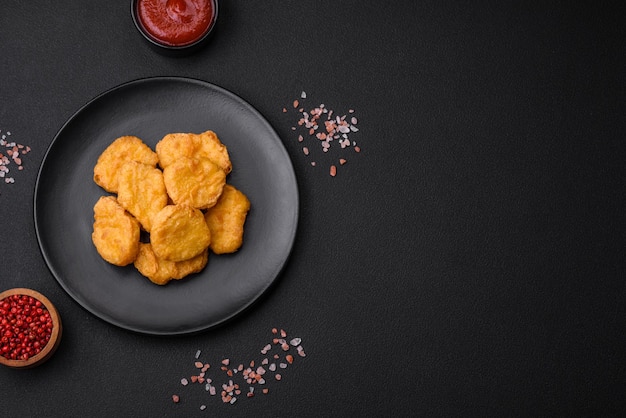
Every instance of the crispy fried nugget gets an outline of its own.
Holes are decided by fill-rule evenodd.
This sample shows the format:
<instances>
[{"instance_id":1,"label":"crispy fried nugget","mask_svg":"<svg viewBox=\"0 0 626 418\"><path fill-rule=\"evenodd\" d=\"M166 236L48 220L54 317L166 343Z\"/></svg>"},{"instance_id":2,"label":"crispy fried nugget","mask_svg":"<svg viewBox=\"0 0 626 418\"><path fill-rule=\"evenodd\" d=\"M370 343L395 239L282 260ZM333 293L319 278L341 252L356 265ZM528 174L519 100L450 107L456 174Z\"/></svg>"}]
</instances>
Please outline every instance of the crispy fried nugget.
<instances>
[{"instance_id":1,"label":"crispy fried nugget","mask_svg":"<svg viewBox=\"0 0 626 418\"><path fill-rule=\"evenodd\" d=\"M114 193L118 193L118 184L117 175L120 168L123 164L129 161L135 161L156 167L158 160L158 155L153 151L139 138L135 136L122 136L113 141L100 155L94 168L94 173L93 178L94 182L109 192Z\"/></svg>"},{"instance_id":2,"label":"crispy fried nugget","mask_svg":"<svg viewBox=\"0 0 626 418\"><path fill-rule=\"evenodd\" d=\"M144 230L150 232L152 225L152 218L162 209L168 204L168 197L163 178L163 174L161 170L153 166L133 161L125 162L120 168L118 175L118 195L117 199L121 206L130 212L140 223Z\"/></svg>"},{"instance_id":3,"label":"crispy fried nugget","mask_svg":"<svg viewBox=\"0 0 626 418\"><path fill-rule=\"evenodd\" d=\"M203 214L200 210L187 205L169 205L164 208L153 218L152 229L150 235L152 247L155 254L161 258L171 261L178 261L187 260L196 256L209 247L210 239L210 231Z\"/></svg>"},{"instance_id":4,"label":"crispy fried nugget","mask_svg":"<svg viewBox=\"0 0 626 418\"><path fill-rule=\"evenodd\" d=\"M165 285L171 280L179 280L191 274L199 272L205 267L208 261L208 248L198 255L188 260L176 262L163 259L157 256L149 243L141 243L138 255L134 263L134 265L140 273L156 284L161 285Z\"/></svg>"},{"instance_id":5,"label":"crispy fried nugget","mask_svg":"<svg viewBox=\"0 0 626 418\"><path fill-rule=\"evenodd\" d=\"M139 250L140 230L139 222L122 207L113 196L102 196L97 202L94 207L94 220L92 236L92 240L98 252L104 260L112 264L120 266L124 266L132 263L135 259Z\"/></svg>"},{"instance_id":6,"label":"crispy fried nugget","mask_svg":"<svg viewBox=\"0 0 626 418\"><path fill-rule=\"evenodd\" d=\"M209 251L207 247L206 249L196 256L190 259L176 262L176 274L172 279L179 280L191 274L200 272L207 265L208 261Z\"/></svg>"},{"instance_id":7,"label":"crispy fried nugget","mask_svg":"<svg viewBox=\"0 0 626 418\"><path fill-rule=\"evenodd\" d=\"M185 204L200 209L205 209L215 205L219 197L226 182L226 175L224 171L209 159L200 157L200 158L181 157L174 161L163 170L163 177L167 193L175 204Z\"/></svg>"},{"instance_id":8,"label":"crispy fried nugget","mask_svg":"<svg viewBox=\"0 0 626 418\"><path fill-rule=\"evenodd\" d=\"M164 136L156 145L156 151L158 155L161 168L165 168L181 157L202 157L207 158L217 164L228 175L232 170L232 164L228 152L227 147L222 143L214 132L209 130L199 134L191 133L171 133Z\"/></svg>"},{"instance_id":9,"label":"crispy fried nugget","mask_svg":"<svg viewBox=\"0 0 626 418\"><path fill-rule=\"evenodd\" d=\"M246 195L228 183L223 189L223 192L216 205L209 209L205 214L205 219L211 232L211 239L210 248L216 254L231 253L237 251L241 246L243 242L244 224L251 205L249 200Z\"/></svg>"}]
</instances>

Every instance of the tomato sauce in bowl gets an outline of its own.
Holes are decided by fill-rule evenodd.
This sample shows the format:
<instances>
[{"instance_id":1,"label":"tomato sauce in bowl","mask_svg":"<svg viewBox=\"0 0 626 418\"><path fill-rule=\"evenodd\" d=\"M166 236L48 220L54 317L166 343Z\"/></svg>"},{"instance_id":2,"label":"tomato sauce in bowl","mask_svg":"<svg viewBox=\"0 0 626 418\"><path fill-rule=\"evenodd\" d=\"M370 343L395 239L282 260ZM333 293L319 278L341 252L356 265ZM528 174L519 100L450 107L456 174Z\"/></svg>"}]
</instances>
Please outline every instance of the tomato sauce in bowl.
<instances>
[{"instance_id":1,"label":"tomato sauce in bowl","mask_svg":"<svg viewBox=\"0 0 626 418\"><path fill-rule=\"evenodd\" d=\"M134 0L131 2L133 19L137 27L147 40L159 47L171 50L185 50L202 43L210 34L214 26L217 16L217 0Z\"/></svg>"}]
</instances>

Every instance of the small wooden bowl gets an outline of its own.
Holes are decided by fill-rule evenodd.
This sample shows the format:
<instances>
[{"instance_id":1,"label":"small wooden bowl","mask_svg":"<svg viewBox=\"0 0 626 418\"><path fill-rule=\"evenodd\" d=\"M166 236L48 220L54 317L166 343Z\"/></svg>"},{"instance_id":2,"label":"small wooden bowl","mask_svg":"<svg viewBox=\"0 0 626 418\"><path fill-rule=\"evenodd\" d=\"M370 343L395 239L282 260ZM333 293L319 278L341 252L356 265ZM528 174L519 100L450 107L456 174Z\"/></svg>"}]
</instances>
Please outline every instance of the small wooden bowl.
<instances>
[{"instance_id":1,"label":"small wooden bowl","mask_svg":"<svg viewBox=\"0 0 626 418\"><path fill-rule=\"evenodd\" d=\"M17 368L22 369L35 367L47 361L55 352L60 342L62 334L62 326L61 319L55 307L47 297L36 291L24 288L13 288L0 293L0 301L12 295L24 295L32 297L42 303L49 312L53 323L52 333L49 340L40 352L26 360L12 360L0 355L0 364L13 368Z\"/></svg>"}]
</instances>

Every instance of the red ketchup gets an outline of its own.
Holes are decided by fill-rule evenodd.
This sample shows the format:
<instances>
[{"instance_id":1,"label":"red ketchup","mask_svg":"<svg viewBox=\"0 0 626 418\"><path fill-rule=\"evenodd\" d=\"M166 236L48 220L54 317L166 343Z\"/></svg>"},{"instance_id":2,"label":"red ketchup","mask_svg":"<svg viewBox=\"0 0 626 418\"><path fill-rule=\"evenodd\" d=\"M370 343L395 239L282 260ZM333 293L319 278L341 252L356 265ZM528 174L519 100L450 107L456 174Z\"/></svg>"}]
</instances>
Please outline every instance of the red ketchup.
<instances>
[{"instance_id":1,"label":"red ketchup","mask_svg":"<svg viewBox=\"0 0 626 418\"><path fill-rule=\"evenodd\" d=\"M184 46L190 44L199 39L206 33L214 17L214 12L212 0L139 0L137 6L138 18L148 34L160 43L170 46Z\"/></svg>"}]
</instances>

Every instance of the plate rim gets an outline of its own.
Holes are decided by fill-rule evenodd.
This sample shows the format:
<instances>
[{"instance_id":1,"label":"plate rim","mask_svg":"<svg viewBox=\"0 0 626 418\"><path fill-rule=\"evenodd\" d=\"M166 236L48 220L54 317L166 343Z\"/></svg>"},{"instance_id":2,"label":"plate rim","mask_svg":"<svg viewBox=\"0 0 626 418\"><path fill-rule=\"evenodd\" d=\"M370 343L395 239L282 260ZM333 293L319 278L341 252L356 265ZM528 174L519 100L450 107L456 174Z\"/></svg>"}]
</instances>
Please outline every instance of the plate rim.
<instances>
[{"instance_id":1,"label":"plate rim","mask_svg":"<svg viewBox=\"0 0 626 418\"><path fill-rule=\"evenodd\" d=\"M300 209L300 193L298 181L293 162L280 136L262 113L246 100L228 89L207 81L192 77L178 76L152 76L130 80L109 88L94 96L74 111L55 133L44 154L37 173L33 196L33 220L38 247L47 268L57 284L62 288L67 295L83 309L105 322L118 328L145 335L164 336L180 336L197 334L225 324L246 311L267 293L278 281L291 257L299 227ZM95 309L84 299L71 290L65 282L61 279L43 245L41 228L38 219L38 196L44 168L55 145L67 127L89 107L103 98L122 89L146 83L159 83L162 82L172 82L196 85L200 87L210 89L226 96L238 104L242 105L259 120L277 140L277 145L286 158L286 163L293 178L293 184L295 189L293 215L293 225L288 241L288 248L282 261L278 266L275 276L244 304L229 314L204 325L182 330L167 331L149 330L144 327L134 326L115 319Z\"/></svg>"}]
</instances>

